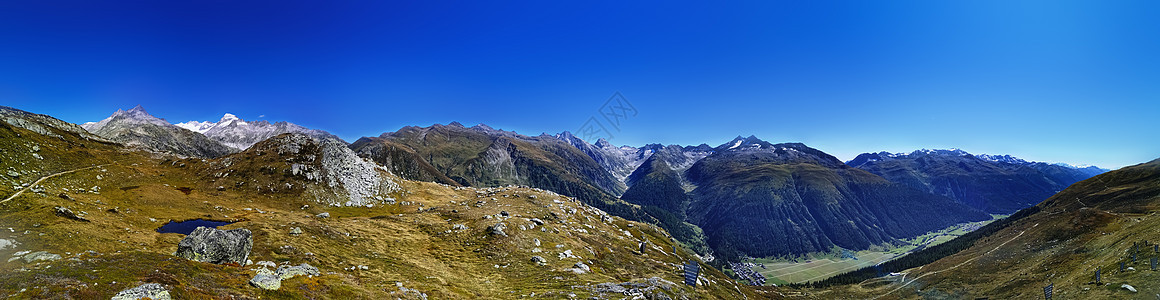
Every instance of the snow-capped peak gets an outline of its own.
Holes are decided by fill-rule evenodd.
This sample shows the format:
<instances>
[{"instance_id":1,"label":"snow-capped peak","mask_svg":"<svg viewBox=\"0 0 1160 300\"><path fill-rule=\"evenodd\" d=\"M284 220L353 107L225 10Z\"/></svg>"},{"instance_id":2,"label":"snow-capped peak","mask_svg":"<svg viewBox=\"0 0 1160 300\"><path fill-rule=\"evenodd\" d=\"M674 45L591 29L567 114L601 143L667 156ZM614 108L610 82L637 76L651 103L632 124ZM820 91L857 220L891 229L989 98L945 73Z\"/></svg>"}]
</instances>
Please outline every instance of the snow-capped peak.
<instances>
[{"instance_id":1,"label":"snow-capped peak","mask_svg":"<svg viewBox=\"0 0 1160 300\"><path fill-rule=\"evenodd\" d=\"M207 130L213 127L216 123L211 122L207 121L203 122L197 121L187 121L189 122L178 123L174 125L188 130L204 134Z\"/></svg>"},{"instance_id":2,"label":"snow-capped peak","mask_svg":"<svg viewBox=\"0 0 1160 300\"><path fill-rule=\"evenodd\" d=\"M734 144L729 147L728 149L733 149L739 147L744 141L745 140L737 139Z\"/></svg>"},{"instance_id":3,"label":"snow-capped peak","mask_svg":"<svg viewBox=\"0 0 1160 300\"><path fill-rule=\"evenodd\" d=\"M239 125L247 125L247 123L243 120L239 118L235 115L229 113L225 113L223 117L219 120L218 124L226 125L231 123Z\"/></svg>"}]
</instances>

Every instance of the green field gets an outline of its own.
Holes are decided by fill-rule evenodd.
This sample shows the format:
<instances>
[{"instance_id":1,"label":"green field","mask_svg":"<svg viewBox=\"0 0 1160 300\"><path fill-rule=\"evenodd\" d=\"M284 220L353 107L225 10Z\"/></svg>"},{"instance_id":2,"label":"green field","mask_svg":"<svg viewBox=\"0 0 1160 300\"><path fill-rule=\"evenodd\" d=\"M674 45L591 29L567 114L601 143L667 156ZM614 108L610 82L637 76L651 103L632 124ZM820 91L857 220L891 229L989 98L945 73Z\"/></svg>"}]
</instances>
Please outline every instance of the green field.
<instances>
[{"instance_id":1,"label":"green field","mask_svg":"<svg viewBox=\"0 0 1160 300\"><path fill-rule=\"evenodd\" d=\"M817 281L846 272L873 265L898 257L921 246L928 247L945 242L998 219L1005 217L1005 215L993 215L994 219L986 221L958 224L909 239L900 240L904 244L900 246L889 245L872 247L868 250L854 252L855 259L841 257L837 252L812 254L807 258L794 260L780 259L753 259L749 262L759 264L753 270L764 275L768 278L767 284L781 284Z\"/></svg>"}]
</instances>

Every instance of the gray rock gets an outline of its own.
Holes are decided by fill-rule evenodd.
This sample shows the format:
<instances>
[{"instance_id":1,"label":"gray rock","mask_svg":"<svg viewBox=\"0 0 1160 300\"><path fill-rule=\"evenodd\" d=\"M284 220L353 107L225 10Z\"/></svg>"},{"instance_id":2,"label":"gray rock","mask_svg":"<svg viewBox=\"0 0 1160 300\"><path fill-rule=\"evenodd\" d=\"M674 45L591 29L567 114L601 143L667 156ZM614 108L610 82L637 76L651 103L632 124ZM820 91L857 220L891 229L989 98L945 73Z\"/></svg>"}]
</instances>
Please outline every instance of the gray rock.
<instances>
[{"instance_id":1,"label":"gray rock","mask_svg":"<svg viewBox=\"0 0 1160 300\"><path fill-rule=\"evenodd\" d=\"M73 212L67 208L57 206L54 210L56 215L70 219L85 222L90 222L86 219L77 215Z\"/></svg>"},{"instance_id":2,"label":"gray rock","mask_svg":"<svg viewBox=\"0 0 1160 300\"><path fill-rule=\"evenodd\" d=\"M278 276L271 274L261 273L254 276L249 282L252 286L267 290L276 290L280 289L281 285L281 280Z\"/></svg>"},{"instance_id":3,"label":"gray rock","mask_svg":"<svg viewBox=\"0 0 1160 300\"><path fill-rule=\"evenodd\" d=\"M291 235L296 235L294 236L300 235L304 232L303 231L301 228L297 227L293 227L290 232Z\"/></svg>"},{"instance_id":4,"label":"gray rock","mask_svg":"<svg viewBox=\"0 0 1160 300\"><path fill-rule=\"evenodd\" d=\"M156 300L168 300L172 299L168 290L166 290L164 286L156 283L147 283L130 289L123 290L111 298L113 300L135 300L144 298Z\"/></svg>"},{"instance_id":5,"label":"gray rock","mask_svg":"<svg viewBox=\"0 0 1160 300\"><path fill-rule=\"evenodd\" d=\"M282 280L288 279L297 276L319 276L320 274L318 269L305 263L298 266L282 266L277 269L276 273L278 277Z\"/></svg>"},{"instance_id":6,"label":"gray rock","mask_svg":"<svg viewBox=\"0 0 1160 300\"><path fill-rule=\"evenodd\" d=\"M538 226L541 226L545 224L545 222L537 218L533 218L528 221L530 221L534 223Z\"/></svg>"},{"instance_id":7,"label":"gray rock","mask_svg":"<svg viewBox=\"0 0 1160 300\"><path fill-rule=\"evenodd\" d=\"M1122 284L1121 287L1131 292L1136 293L1137 291L1137 289L1130 285L1126 284Z\"/></svg>"},{"instance_id":8,"label":"gray rock","mask_svg":"<svg viewBox=\"0 0 1160 300\"><path fill-rule=\"evenodd\" d=\"M508 217L511 215L506 211L502 211L501 210L500 215L504 217Z\"/></svg>"},{"instance_id":9,"label":"gray rock","mask_svg":"<svg viewBox=\"0 0 1160 300\"><path fill-rule=\"evenodd\" d=\"M506 229L506 225L502 223L498 223L488 228L489 232L493 235L497 235L505 237L509 236L503 231Z\"/></svg>"},{"instance_id":10,"label":"gray rock","mask_svg":"<svg viewBox=\"0 0 1160 300\"><path fill-rule=\"evenodd\" d=\"M324 212L317 215L315 216L318 218L329 218L330 216L331 215L327 212Z\"/></svg>"},{"instance_id":11,"label":"gray rock","mask_svg":"<svg viewBox=\"0 0 1160 300\"><path fill-rule=\"evenodd\" d=\"M580 269L586 272L590 272L591 271L590 267L582 262L576 262L578 263L574 264L574 268Z\"/></svg>"},{"instance_id":12,"label":"gray rock","mask_svg":"<svg viewBox=\"0 0 1160 300\"><path fill-rule=\"evenodd\" d=\"M541 241L537 238L534 238L533 241L534 245L538 247L539 246L541 245Z\"/></svg>"},{"instance_id":13,"label":"gray rock","mask_svg":"<svg viewBox=\"0 0 1160 300\"><path fill-rule=\"evenodd\" d=\"M204 227L199 227L180 242L175 255L191 260L218 264L233 263L241 265L246 262L252 248L252 233L247 229L222 230Z\"/></svg>"},{"instance_id":14,"label":"gray rock","mask_svg":"<svg viewBox=\"0 0 1160 300\"><path fill-rule=\"evenodd\" d=\"M537 264L540 265L544 265L548 262L543 257L539 256L533 256L531 259L532 262Z\"/></svg>"},{"instance_id":15,"label":"gray rock","mask_svg":"<svg viewBox=\"0 0 1160 300\"><path fill-rule=\"evenodd\" d=\"M23 256L23 260L27 263L30 263L38 261L53 261L58 260L62 258L59 254L54 254L44 251L38 251L36 252L32 252L27 254Z\"/></svg>"},{"instance_id":16,"label":"gray rock","mask_svg":"<svg viewBox=\"0 0 1160 300\"><path fill-rule=\"evenodd\" d=\"M466 225L462 224L456 224L454 225L453 226L453 230L467 230L468 228Z\"/></svg>"},{"instance_id":17,"label":"gray rock","mask_svg":"<svg viewBox=\"0 0 1160 300\"><path fill-rule=\"evenodd\" d=\"M0 239L0 250L4 250L10 248L15 248L17 244L18 243L14 240L8 239Z\"/></svg>"}]
</instances>

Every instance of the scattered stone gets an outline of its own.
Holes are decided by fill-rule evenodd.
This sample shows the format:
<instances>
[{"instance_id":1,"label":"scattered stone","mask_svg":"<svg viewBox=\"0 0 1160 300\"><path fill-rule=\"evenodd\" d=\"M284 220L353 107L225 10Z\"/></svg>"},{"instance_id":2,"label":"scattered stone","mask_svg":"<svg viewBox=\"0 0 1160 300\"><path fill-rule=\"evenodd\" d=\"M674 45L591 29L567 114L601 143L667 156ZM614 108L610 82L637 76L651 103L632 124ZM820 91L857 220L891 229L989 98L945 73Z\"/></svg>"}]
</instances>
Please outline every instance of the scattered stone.
<instances>
[{"instance_id":1,"label":"scattered stone","mask_svg":"<svg viewBox=\"0 0 1160 300\"><path fill-rule=\"evenodd\" d=\"M147 283L139 286L121 291L111 298L113 300L132 300L143 299L164 300L168 300L172 299L169 291L165 289L165 287L157 283Z\"/></svg>"},{"instance_id":2,"label":"scattered stone","mask_svg":"<svg viewBox=\"0 0 1160 300\"><path fill-rule=\"evenodd\" d=\"M267 290L276 290L280 289L281 285L281 280L278 276L271 274L261 272L254 276L249 282L252 286Z\"/></svg>"},{"instance_id":3,"label":"scattered stone","mask_svg":"<svg viewBox=\"0 0 1160 300\"><path fill-rule=\"evenodd\" d=\"M54 210L56 215L70 219L85 222L90 222L86 219L77 215L73 212L67 208L57 206Z\"/></svg>"},{"instance_id":4,"label":"scattered stone","mask_svg":"<svg viewBox=\"0 0 1160 300\"><path fill-rule=\"evenodd\" d=\"M204 227L198 227L189 235L180 241L175 255L191 260L219 264L231 263L242 264L246 261L252 248L252 233L247 229L222 230Z\"/></svg>"},{"instance_id":5,"label":"scattered stone","mask_svg":"<svg viewBox=\"0 0 1160 300\"><path fill-rule=\"evenodd\" d=\"M1137 289L1130 285L1126 284L1122 284L1121 287L1129 291L1134 293L1137 292Z\"/></svg>"},{"instance_id":6,"label":"scattered stone","mask_svg":"<svg viewBox=\"0 0 1160 300\"><path fill-rule=\"evenodd\" d=\"M464 224L454 224L453 226L453 230L466 230L469 228Z\"/></svg>"},{"instance_id":7,"label":"scattered stone","mask_svg":"<svg viewBox=\"0 0 1160 300\"><path fill-rule=\"evenodd\" d=\"M504 217L508 217L511 215L506 211L502 211L501 210L500 215Z\"/></svg>"},{"instance_id":8,"label":"scattered stone","mask_svg":"<svg viewBox=\"0 0 1160 300\"><path fill-rule=\"evenodd\" d=\"M574 268L580 269L586 272L590 272L591 271L590 267L582 262L576 262L578 263L574 264Z\"/></svg>"},{"instance_id":9,"label":"scattered stone","mask_svg":"<svg viewBox=\"0 0 1160 300\"><path fill-rule=\"evenodd\" d=\"M539 265L544 265L548 262L543 257L539 256L532 256L531 261Z\"/></svg>"},{"instance_id":10,"label":"scattered stone","mask_svg":"<svg viewBox=\"0 0 1160 300\"><path fill-rule=\"evenodd\" d=\"M53 254L46 251L38 251L36 252L32 252L27 254L23 256L23 260L27 263L30 263L38 261L53 261L58 260L62 258L59 254Z\"/></svg>"},{"instance_id":11,"label":"scattered stone","mask_svg":"<svg viewBox=\"0 0 1160 300\"><path fill-rule=\"evenodd\" d=\"M558 258L562 260L568 258L578 258L577 256L573 255L572 250L568 249L570 250L566 250L563 252L558 254Z\"/></svg>"},{"instance_id":12,"label":"scattered stone","mask_svg":"<svg viewBox=\"0 0 1160 300\"><path fill-rule=\"evenodd\" d=\"M293 235L297 236L302 234L303 232L303 230L301 228L297 227L293 227L290 232L291 235Z\"/></svg>"},{"instance_id":13,"label":"scattered stone","mask_svg":"<svg viewBox=\"0 0 1160 300\"><path fill-rule=\"evenodd\" d=\"M281 280L292 278L296 276L319 276L320 274L319 270L315 267L309 265L309 264L304 263L298 266L282 266L277 269L276 274Z\"/></svg>"},{"instance_id":14,"label":"scattered stone","mask_svg":"<svg viewBox=\"0 0 1160 300\"><path fill-rule=\"evenodd\" d=\"M327 212L324 212L317 215L315 216L318 218L329 218L330 216L331 215Z\"/></svg>"},{"instance_id":15,"label":"scattered stone","mask_svg":"<svg viewBox=\"0 0 1160 300\"><path fill-rule=\"evenodd\" d=\"M489 232L493 235L496 235L505 237L509 236L503 231L507 228L505 224L501 223L498 223L488 228Z\"/></svg>"},{"instance_id":16,"label":"scattered stone","mask_svg":"<svg viewBox=\"0 0 1160 300\"><path fill-rule=\"evenodd\" d=\"M545 224L545 222L537 218L533 218L528 221L530 221L534 223L538 226L541 226Z\"/></svg>"},{"instance_id":17,"label":"scattered stone","mask_svg":"<svg viewBox=\"0 0 1160 300\"><path fill-rule=\"evenodd\" d=\"M276 263L269 261L260 261L256 263L258 264L256 265L260 266L272 268L276 268L277 267Z\"/></svg>"},{"instance_id":18,"label":"scattered stone","mask_svg":"<svg viewBox=\"0 0 1160 300\"><path fill-rule=\"evenodd\" d=\"M16 244L18 243L14 240L8 239L0 239L0 250L4 250L8 248L15 248Z\"/></svg>"},{"instance_id":19,"label":"scattered stone","mask_svg":"<svg viewBox=\"0 0 1160 300\"><path fill-rule=\"evenodd\" d=\"M541 243L539 239L538 238L534 238L533 241L534 245L538 247L539 245L540 247Z\"/></svg>"}]
</instances>

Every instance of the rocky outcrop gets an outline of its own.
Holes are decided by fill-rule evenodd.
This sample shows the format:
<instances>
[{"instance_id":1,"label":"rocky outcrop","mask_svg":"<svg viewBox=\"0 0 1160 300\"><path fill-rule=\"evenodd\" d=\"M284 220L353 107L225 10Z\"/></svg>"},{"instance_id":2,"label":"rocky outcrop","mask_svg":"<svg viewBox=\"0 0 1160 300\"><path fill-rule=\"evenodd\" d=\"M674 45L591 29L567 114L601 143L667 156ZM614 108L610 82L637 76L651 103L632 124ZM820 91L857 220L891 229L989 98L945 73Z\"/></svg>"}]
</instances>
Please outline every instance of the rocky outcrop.
<instances>
[{"instance_id":1,"label":"rocky outcrop","mask_svg":"<svg viewBox=\"0 0 1160 300\"><path fill-rule=\"evenodd\" d=\"M321 188L326 191L315 191L316 201L333 206L371 206L391 203L395 201L389 194L399 191L400 187L388 170L356 155L340 141L329 139L320 140L301 134L292 133L280 135L258 143L243 152L227 157L221 161L219 173L242 177L247 176L269 176L277 174L262 173L261 170L277 169L282 171L282 175L305 181L310 188ZM296 190L292 185L282 188L286 190Z\"/></svg>"},{"instance_id":2,"label":"rocky outcrop","mask_svg":"<svg viewBox=\"0 0 1160 300\"><path fill-rule=\"evenodd\" d=\"M142 299L165 300L172 299L168 290L162 285L155 283L147 283L139 286L121 291L111 298L111 300L133 300Z\"/></svg>"},{"instance_id":3,"label":"rocky outcrop","mask_svg":"<svg viewBox=\"0 0 1160 300\"><path fill-rule=\"evenodd\" d=\"M247 229L222 230L204 227L199 227L180 242L175 255L191 260L219 264L233 264L244 265L250 253L252 246L252 233Z\"/></svg>"}]
</instances>

